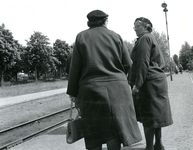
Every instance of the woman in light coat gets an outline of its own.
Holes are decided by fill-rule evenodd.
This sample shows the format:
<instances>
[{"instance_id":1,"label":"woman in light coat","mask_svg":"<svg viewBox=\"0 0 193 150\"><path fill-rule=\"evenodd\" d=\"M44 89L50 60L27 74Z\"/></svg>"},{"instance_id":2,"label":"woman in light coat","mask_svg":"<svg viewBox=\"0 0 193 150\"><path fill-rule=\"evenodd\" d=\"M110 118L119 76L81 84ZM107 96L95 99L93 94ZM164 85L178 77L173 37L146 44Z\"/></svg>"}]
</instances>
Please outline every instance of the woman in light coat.
<instances>
[{"instance_id":1,"label":"woman in light coat","mask_svg":"<svg viewBox=\"0 0 193 150\"><path fill-rule=\"evenodd\" d=\"M108 15L102 11L98 10L94 10L87 15L89 29L81 32L77 35L73 52L68 85L67 92L70 96L72 100L77 99L80 107L83 124L84 139L85 141L86 149L91 150L102 150L102 144L106 143L109 150L121 150L121 142L125 147L138 142L141 140L141 136L136 119L130 85L129 87L126 76L132 64L129 53L120 35L106 28L106 26L108 19Z\"/></svg>"}]
</instances>

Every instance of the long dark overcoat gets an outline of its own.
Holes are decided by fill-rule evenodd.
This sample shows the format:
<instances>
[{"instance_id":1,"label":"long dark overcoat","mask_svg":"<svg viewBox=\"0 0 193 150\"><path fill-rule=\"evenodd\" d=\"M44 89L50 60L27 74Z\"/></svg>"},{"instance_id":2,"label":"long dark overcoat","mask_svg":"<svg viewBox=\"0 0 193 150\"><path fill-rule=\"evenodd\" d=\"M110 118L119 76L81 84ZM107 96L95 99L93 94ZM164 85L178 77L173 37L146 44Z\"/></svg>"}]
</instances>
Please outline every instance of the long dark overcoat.
<instances>
[{"instance_id":1,"label":"long dark overcoat","mask_svg":"<svg viewBox=\"0 0 193 150\"><path fill-rule=\"evenodd\" d=\"M105 27L95 27L81 32L77 35L75 45L73 52L72 60L67 91L67 94L77 97L81 111L81 115L83 122L84 137L86 146L87 149L96 147L118 136L121 140L124 146L128 146L141 140L141 135L137 123L130 86L128 85L126 75L132 64L128 51L122 39L119 35Z\"/></svg>"},{"instance_id":2,"label":"long dark overcoat","mask_svg":"<svg viewBox=\"0 0 193 150\"><path fill-rule=\"evenodd\" d=\"M137 116L138 121L142 122L146 126L152 126L155 128L167 126L173 124L168 94L168 86L166 76L162 69L164 66L164 61L162 56L162 52L160 50L156 40L151 33L146 33L139 38L138 38L133 49L131 53L131 58L133 63L129 78L131 85L135 85L139 87L139 93L134 96L134 100Z\"/></svg>"}]
</instances>

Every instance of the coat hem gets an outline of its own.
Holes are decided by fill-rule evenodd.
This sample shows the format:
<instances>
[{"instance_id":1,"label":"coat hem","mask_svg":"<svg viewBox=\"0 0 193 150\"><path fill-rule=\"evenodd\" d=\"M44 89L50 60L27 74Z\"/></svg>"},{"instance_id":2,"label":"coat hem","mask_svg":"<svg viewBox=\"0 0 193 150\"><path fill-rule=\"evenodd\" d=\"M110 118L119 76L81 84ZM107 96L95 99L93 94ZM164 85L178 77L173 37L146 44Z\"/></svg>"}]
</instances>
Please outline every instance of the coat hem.
<instances>
[{"instance_id":1,"label":"coat hem","mask_svg":"<svg viewBox=\"0 0 193 150\"><path fill-rule=\"evenodd\" d=\"M140 140L136 140L126 144L127 143L122 143L123 145L123 147L127 147L140 142L141 140L142 142L142 137Z\"/></svg>"}]
</instances>

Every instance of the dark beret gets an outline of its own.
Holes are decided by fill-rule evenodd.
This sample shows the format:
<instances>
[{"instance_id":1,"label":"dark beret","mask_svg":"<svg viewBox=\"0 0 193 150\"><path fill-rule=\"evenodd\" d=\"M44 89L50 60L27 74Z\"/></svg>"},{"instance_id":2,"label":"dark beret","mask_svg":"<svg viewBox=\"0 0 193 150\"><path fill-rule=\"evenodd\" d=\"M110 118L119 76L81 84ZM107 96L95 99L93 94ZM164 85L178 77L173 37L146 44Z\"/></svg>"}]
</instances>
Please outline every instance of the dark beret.
<instances>
[{"instance_id":1,"label":"dark beret","mask_svg":"<svg viewBox=\"0 0 193 150\"><path fill-rule=\"evenodd\" d=\"M107 18L108 16L109 15L100 10L93 10L95 11L90 11L92 12L88 13L87 17L89 21L95 21L100 20L104 18Z\"/></svg>"}]
</instances>

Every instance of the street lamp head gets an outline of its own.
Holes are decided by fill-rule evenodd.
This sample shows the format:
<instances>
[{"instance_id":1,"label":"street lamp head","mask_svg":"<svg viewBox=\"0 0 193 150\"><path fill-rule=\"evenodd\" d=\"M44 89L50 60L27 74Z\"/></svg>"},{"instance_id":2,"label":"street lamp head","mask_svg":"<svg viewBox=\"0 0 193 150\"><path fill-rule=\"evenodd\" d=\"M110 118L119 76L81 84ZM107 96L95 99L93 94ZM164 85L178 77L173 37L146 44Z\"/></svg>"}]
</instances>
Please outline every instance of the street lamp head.
<instances>
[{"instance_id":1,"label":"street lamp head","mask_svg":"<svg viewBox=\"0 0 193 150\"><path fill-rule=\"evenodd\" d=\"M169 10L166 8L165 7L163 11L166 12Z\"/></svg>"},{"instance_id":2,"label":"street lamp head","mask_svg":"<svg viewBox=\"0 0 193 150\"><path fill-rule=\"evenodd\" d=\"M162 11L167 12L168 11L167 6L168 5L164 2L164 4L163 2L161 6L165 9Z\"/></svg>"},{"instance_id":3,"label":"street lamp head","mask_svg":"<svg viewBox=\"0 0 193 150\"><path fill-rule=\"evenodd\" d=\"M164 1L164 4L163 2L161 6L164 8L168 7L167 6L167 5Z\"/></svg>"}]
</instances>

